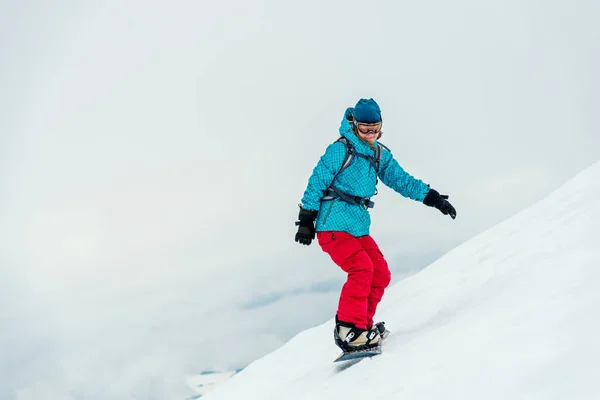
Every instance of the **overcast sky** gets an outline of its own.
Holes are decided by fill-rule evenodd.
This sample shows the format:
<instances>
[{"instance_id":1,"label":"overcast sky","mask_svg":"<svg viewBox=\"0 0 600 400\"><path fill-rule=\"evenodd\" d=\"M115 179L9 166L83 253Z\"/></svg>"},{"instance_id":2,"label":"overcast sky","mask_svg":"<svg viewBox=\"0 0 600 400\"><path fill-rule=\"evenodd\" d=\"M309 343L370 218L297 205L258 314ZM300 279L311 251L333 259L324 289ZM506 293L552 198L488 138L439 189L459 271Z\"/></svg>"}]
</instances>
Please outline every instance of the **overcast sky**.
<instances>
[{"instance_id":1,"label":"overcast sky","mask_svg":"<svg viewBox=\"0 0 600 400\"><path fill-rule=\"evenodd\" d=\"M382 107L385 142L405 169L448 195L459 213L455 221L381 186L372 215L372 231L398 278L539 199L600 157L599 108L600 32L597 23L600 7L596 1L456 1L408 2L386 1L221 1L122 2L114 1L0 2L0 322L0 354L0 398L17 391L20 400L46 393L84 393L92 399L89 389L113 381L113 398L143 391L174 393L181 384L178 377L210 368L236 368L277 346L294 332L332 317L343 276L317 245L304 248L293 242L297 209L309 176L328 144L336 140L343 111L362 97L374 97ZM214 343L212 329L225 333L223 343ZM111 366L105 376L89 372Z\"/></svg>"}]
</instances>

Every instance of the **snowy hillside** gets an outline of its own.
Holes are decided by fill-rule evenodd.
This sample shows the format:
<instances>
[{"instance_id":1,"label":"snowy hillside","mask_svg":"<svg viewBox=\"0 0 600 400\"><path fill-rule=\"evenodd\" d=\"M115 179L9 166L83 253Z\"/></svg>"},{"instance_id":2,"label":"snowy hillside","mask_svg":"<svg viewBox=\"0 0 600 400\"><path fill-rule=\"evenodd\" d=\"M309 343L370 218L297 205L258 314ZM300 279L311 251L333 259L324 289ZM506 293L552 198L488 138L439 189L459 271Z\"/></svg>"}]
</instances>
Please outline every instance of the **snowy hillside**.
<instances>
[{"instance_id":1,"label":"snowy hillside","mask_svg":"<svg viewBox=\"0 0 600 400\"><path fill-rule=\"evenodd\" d=\"M301 333L278 350L255 362L202 399L212 400L255 399L387 399L512 399L600 399L600 222L600 163L596 163L539 203L455 249L421 272L400 282L389 289L380 307L378 318L385 321L392 332L382 355L345 368L331 362L339 352L332 341L333 321Z\"/></svg>"},{"instance_id":2,"label":"snowy hillside","mask_svg":"<svg viewBox=\"0 0 600 400\"><path fill-rule=\"evenodd\" d=\"M198 375L192 376L187 377L186 381L189 387L197 393L197 396L190 397L190 399L194 398L198 398L202 396L215 389L218 385L222 384L235 375L237 371L219 372L208 371Z\"/></svg>"}]
</instances>

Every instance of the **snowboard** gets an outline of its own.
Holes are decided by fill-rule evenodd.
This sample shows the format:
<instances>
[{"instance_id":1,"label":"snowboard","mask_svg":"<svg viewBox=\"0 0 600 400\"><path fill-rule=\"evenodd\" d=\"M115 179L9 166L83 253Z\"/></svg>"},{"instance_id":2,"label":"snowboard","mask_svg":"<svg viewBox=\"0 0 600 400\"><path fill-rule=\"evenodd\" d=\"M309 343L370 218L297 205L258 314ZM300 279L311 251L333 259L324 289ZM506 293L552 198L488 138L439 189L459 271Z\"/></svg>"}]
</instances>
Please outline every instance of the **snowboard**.
<instances>
[{"instance_id":1,"label":"snowboard","mask_svg":"<svg viewBox=\"0 0 600 400\"><path fill-rule=\"evenodd\" d=\"M335 362L345 361L350 360L359 359L367 357L372 357L381 354L381 345L377 346L377 347L370 349L353 351L349 352L344 352L337 357L334 361Z\"/></svg>"},{"instance_id":2,"label":"snowboard","mask_svg":"<svg viewBox=\"0 0 600 400\"><path fill-rule=\"evenodd\" d=\"M360 350L347 352L342 352L333 362L338 362L358 359L376 356L382 353L382 345L385 340L389 335L390 331L386 330L381 337L379 346L371 349Z\"/></svg>"}]
</instances>

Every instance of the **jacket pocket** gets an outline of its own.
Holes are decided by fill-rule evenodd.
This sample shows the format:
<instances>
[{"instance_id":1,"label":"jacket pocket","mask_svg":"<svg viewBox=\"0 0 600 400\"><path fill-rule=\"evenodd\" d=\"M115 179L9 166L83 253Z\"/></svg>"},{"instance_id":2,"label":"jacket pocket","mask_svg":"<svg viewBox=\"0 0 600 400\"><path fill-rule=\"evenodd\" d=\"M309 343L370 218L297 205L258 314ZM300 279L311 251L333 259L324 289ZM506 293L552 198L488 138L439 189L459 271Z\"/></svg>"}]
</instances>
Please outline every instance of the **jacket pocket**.
<instances>
[{"instance_id":1,"label":"jacket pocket","mask_svg":"<svg viewBox=\"0 0 600 400\"><path fill-rule=\"evenodd\" d=\"M336 237L335 237L336 232L332 231L320 231L322 232L317 232L317 238L319 243L321 247L327 246L331 244L335 241Z\"/></svg>"},{"instance_id":2,"label":"jacket pocket","mask_svg":"<svg viewBox=\"0 0 600 400\"><path fill-rule=\"evenodd\" d=\"M332 210L334 203L339 199L333 199L335 200L331 200L324 217L323 220L323 226L325 226L327 222L328 217Z\"/></svg>"}]
</instances>

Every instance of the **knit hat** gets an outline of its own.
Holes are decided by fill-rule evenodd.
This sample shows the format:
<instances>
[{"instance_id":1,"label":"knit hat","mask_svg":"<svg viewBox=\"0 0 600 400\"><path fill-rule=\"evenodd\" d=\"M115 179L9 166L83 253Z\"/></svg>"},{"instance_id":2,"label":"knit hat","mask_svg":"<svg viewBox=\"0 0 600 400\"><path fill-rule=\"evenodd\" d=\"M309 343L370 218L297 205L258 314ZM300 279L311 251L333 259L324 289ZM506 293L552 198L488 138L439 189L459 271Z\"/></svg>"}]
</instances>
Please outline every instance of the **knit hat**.
<instances>
[{"instance_id":1,"label":"knit hat","mask_svg":"<svg viewBox=\"0 0 600 400\"><path fill-rule=\"evenodd\" d=\"M377 123L382 121L381 111L378 105L372 98L368 99L361 98L356 105L353 112L354 118L357 122L366 123Z\"/></svg>"}]
</instances>

